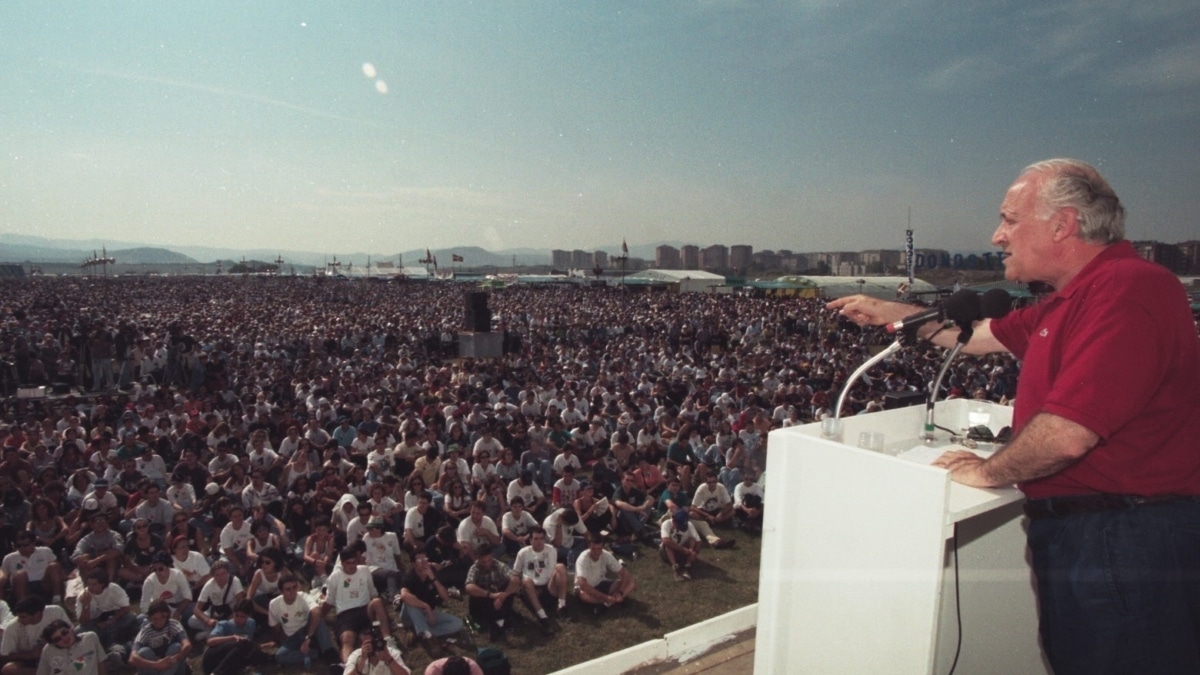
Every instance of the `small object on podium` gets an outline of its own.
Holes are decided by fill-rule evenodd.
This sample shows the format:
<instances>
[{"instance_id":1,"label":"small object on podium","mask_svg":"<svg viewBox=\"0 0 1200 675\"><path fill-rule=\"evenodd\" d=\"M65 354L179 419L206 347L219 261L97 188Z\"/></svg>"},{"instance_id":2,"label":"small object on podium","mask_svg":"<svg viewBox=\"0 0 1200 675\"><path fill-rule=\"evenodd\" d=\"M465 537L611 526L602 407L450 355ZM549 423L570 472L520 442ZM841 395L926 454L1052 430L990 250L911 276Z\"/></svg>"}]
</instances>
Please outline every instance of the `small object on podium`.
<instances>
[{"instance_id":1,"label":"small object on podium","mask_svg":"<svg viewBox=\"0 0 1200 675\"><path fill-rule=\"evenodd\" d=\"M842 434L842 424L840 419L830 416L822 419L820 423L821 435L824 438L840 441Z\"/></svg>"},{"instance_id":2,"label":"small object on podium","mask_svg":"<svg viewBox=\"0 0 1200 675\"><path fill-rule=\"evenodd\" d=\"M885 445L885 435L877 432L862 432L859 434L858 445L859 448L872 450L878 452L883 452Z\"/></svg>"}]
</instances>

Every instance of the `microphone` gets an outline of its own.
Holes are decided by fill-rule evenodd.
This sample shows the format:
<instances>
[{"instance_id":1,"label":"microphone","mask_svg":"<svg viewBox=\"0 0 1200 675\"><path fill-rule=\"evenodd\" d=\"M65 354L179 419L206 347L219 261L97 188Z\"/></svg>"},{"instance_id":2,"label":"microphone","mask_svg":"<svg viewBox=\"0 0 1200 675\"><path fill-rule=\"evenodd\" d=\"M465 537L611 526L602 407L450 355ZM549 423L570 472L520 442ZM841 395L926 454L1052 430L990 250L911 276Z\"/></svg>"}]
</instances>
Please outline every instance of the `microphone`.
<instances>
[{"instance_id":1,"label":"microphone","mask_svg":"<svg viewBox=\"0 0 1200 675\"><path fill-rule=\"evenodd\" d=\"M929 321L948 318L961 325L968 325L982 316L981 301L980 296L977 292L967 289L963 289L949 296L940 306L930 308L910 315L898 321L885 325L885 331L890 334L921 325Z\"/></svg>"},{"instance_id":2,"label":"microphone","mask_svg":"<svg viewBox=\"0 0 1200 675\"><path fill-rule=\"evenodd\" d=\"M997 288L993 288L984 293L981 298L981 312L982 318L1000 318L1006 315L1011 311L1013 304L1013 299L1011 295L1003 289Z\"/></svg>"}]
</instances>

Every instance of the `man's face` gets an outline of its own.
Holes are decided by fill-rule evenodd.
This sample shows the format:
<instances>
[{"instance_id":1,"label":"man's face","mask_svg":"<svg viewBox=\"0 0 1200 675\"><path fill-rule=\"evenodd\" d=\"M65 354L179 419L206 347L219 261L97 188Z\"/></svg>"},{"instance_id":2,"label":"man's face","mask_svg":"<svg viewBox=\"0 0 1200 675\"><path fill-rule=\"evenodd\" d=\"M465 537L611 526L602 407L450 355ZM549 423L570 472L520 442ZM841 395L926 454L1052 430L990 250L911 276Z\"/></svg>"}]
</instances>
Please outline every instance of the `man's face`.
<instances>
[{"instance_id":1,"label":"man's face","mask_svg":"<svg viewBox=\"0 0 1200 675\"><path fill-rule=\"evenodd\" d=\"M293 603L298 595L299 589L299 583L294 581L284 584L281 588L281 592L283 597L288 604Z\"/></svg>"},{"instance_id":2,"label":"man's face","mask_svg":"<svg viewBox=\"0 0 1200 675\"><path fill-rule=\"evenodd\" d=\"M1009 189L1002 203L1000 211L1000 222L991 239L991 243L1004 251L1005 279L1018 282L1045 281L1049 272L1047 265L1052 262L1054 225L1053 220L1058 212L1053 212L1046 218L1038 193L1044 177L1035 173L1028 173L1021 176Z\"/></svg>"},{"instance_id":3,"label":"man's face","mask_svg":"<svg viewBox=\"0 0 1200 675\"><path fill-rule=\"evenodd\" d=\"M601 556L604 549L603 543L590 543L589 546L588 555L594 560L598 560Z\"/></svg>"},{"instance_id":4,"label":"man's face","mask_svg":"<svg viewBox=\"0 0 1200 675\"><path fill-rule=\"evenodd\" d=\"M43 612L40 611L33 614L17 614L17 618L20 623L24 625L35 625L41 622L43 618Z\"/></svg>"},{"instance_id":5,"label":"man's face","mask_svg":"<svg viewBox=\"0 0 1200 675\"><path fill-rule=\"evenodd\" d=\"M546 539L546 535L540 532L536 532L531 535L530 542L533 550L540 553L544 548Z\"/></svg>"}]
</instances>

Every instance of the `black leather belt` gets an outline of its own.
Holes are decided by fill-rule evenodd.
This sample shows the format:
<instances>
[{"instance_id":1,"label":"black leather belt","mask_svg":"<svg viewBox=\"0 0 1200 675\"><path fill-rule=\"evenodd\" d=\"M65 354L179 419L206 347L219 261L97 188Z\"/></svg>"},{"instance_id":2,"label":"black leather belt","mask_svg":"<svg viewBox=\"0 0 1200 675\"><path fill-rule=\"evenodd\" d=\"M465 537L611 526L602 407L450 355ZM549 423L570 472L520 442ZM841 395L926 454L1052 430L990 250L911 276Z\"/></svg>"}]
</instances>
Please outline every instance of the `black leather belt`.
<instances>
[{"instance_id":1,"label":"black leather belt","mask_svg":"<svg viewBox=\"0 0 1200 675\"><path fill-rule=\"evenodd\" d=\"M1050 518L1120 509L1128 509L1189 499L1195 499L1195 497L1183 495L1161 495L1147 496L1100 494L1095 494L1027 500L1024 504L1024 512L1030 519Z\"/></svg>"}]
</instances>

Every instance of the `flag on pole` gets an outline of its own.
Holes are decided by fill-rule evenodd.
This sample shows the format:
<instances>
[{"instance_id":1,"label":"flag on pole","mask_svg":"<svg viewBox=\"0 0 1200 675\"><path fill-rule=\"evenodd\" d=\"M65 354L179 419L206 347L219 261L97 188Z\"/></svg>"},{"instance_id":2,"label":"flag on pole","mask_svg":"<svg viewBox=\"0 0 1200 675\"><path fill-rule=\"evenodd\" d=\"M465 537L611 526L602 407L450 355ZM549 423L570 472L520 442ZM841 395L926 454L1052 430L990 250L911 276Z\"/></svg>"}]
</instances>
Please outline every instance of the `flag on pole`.
<instances>
[{"instance_id":1,"label":"flag on pole","mask_svg":"<svg viewBox=\"0 0 1200 675\"><path fill-rule=\"evenodd\" d=\"M464 262L464 258L460 255L456 254L452 254L452 262Z\"/></svg>"},{"instance_id":2,"label":"flag on pole","mask_svg":"<svg viewBox=\"0 0 1200 675\"><path fill-rule=\"evenodd\" d=\"M628 254L629 250L625 239L623 237L622 249L622 253L624 254Z\"/></svg>"}]
</instances>

